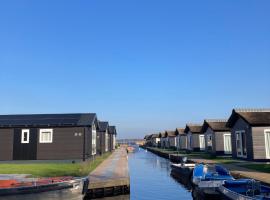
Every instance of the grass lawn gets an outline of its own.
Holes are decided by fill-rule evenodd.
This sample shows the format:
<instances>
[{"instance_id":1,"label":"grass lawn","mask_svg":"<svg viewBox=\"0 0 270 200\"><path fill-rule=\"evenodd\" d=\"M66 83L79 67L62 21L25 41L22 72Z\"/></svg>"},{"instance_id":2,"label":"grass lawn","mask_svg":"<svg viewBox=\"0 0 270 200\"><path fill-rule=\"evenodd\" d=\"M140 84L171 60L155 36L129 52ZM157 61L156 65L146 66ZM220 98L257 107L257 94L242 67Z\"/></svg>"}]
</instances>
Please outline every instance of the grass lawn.
<instances>
[{"instance_id":1,"label":"grass lawn","mask_svg":"<svg viewBox=\"0 0 270 200\"><path fill-rule=\"evenodd\" d=\"M183 156L185 156L189 158L199 158L203 159L212 160L218 163L223 164L230 164L236 163L240 162L231 158L227 158L215 156L202 152L195 152L187 153L184 151L179 151L171 149L163 149L154 147L150 147L150 149L153 149L160 152L171 154L179 154Z\"/></svg>"},{"instance_id":2,"label":"grass lawn","mask_svg":"<svg viewBox=\"0 0 270 200\"><path fill-rule=\"evenodd\" d=\"M262 172L270 173L270 164L247 164L243 165L240 165L246 168L251 169Z\"/></svg>"},{"instance_id":3,"label":"grass lawn","mask_svg":"<svg viewBox=\"0 0 270 200\"><path fill-rule=\"evenodd\" d=\"M111 153L107 153L97 158L94 161L90 162L90 161L82 163L48 163L16 164L0 164L0 174L30 174L34 177L47 177L66 176L70 176L81 177L86 176L91 172L100 164L107 158L111 155Z\"/></svg>"}]
</instances>

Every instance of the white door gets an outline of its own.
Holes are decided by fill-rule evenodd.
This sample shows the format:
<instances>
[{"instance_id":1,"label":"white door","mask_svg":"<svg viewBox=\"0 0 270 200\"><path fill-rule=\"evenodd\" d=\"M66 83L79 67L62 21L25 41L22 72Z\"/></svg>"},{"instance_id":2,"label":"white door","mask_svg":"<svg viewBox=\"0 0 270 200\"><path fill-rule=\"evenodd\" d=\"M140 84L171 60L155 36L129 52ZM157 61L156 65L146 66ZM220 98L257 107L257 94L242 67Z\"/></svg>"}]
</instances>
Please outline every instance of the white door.
<instances>
[{"instance_id":1,"label":"white door","mask_svg":"<svg viewBox=\"0 0 270 200\"><path fill-rule=\"evenodd\" d=\"M267 159L270 159L270 130L265 130L265 142L266 156Z\"/></svg>"},{"instance_id":2,"label":"white door","mask_svg":"<svg viewBox=\"0 0 270 200\"><path fill-rule=\"evenodd\" d=\"M231 154L231 150L232 152L231 147L231 134L224 134L224 153L227 154Z\"/></svg>"},{"instance_id":3,"label":"white door","mask_svg":"<svg viewBox=\"0 0 270 200\"><path fill-rule=\"evenodd\" d=\"M200 146L200 150L205 150L205 139L204 135L200 135L199 138Z\"/></svg>"}]
</instances>

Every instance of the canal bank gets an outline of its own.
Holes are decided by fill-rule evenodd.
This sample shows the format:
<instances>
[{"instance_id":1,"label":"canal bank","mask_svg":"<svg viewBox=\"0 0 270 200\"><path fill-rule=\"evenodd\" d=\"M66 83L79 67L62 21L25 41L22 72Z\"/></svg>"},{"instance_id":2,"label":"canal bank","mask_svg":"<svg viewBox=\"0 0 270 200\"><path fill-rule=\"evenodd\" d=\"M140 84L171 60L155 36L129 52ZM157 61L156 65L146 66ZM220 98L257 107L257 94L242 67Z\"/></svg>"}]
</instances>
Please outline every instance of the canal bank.
<instances>
[{"instance_id":1,"label":"canal bank","mask_svg":"<svg viewBox=\"0 0 270 200\"><path fill-rule=\"evenodd\" d=\"M108 158L91 173L88 175L89 180L89 184L88 189L86 195L86 199L90 199L115 196L129 194L130 192L130 183L129 170L127 156L127 150L123 147L119 147L121 148L115 150L112 155Z\"/></svg>"},{"instance_id":2,"label":"canal bank","mask_svg":"<svg viewBox=\"0 0 270 200\"><path fill-rule=\"evenodd\" d=\"M183 157L188 157L189 162L196 163L214 164L218 164L222 165L230 171L232 175L236 178L249 178L257 180L261 182L266 185L270 185L270 174L265 172L262 172L250 169L244 167L248 161L236 161L224 158L222 159L213 159L199 158L199 156L193 157L189 154L184 154L182 153L176 154L175 151L170 152L170 150L165 150L156 148L146 147L141 147L157 155L167 159L171 161L172 162L179 163ZM251 163L255 165L257 164L254 162L249 162Z\"/></svg>"}]
</instances>

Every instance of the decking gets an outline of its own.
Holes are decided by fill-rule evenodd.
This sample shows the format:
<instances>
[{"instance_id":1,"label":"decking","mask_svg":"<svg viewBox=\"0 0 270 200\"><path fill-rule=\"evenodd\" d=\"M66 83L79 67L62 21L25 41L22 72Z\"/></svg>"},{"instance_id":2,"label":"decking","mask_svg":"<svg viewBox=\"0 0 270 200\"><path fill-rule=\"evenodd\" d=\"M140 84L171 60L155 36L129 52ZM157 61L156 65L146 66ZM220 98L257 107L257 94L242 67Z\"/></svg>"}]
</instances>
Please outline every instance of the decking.
<instances>
[{"instance_id":1,"label":"decking","mask_svg":"<svg viewBox=\"0 0 270 200\"><path fill-rule=\"evenodd\" d=\"M127 153L125 148L115 149L115 152L99 166L89 175L89 184L88 191L86 197L91 199L95 198L99 198L119 195L126 194L130 194L130 181L128 164Z\"/></svg>"}]
</instances>

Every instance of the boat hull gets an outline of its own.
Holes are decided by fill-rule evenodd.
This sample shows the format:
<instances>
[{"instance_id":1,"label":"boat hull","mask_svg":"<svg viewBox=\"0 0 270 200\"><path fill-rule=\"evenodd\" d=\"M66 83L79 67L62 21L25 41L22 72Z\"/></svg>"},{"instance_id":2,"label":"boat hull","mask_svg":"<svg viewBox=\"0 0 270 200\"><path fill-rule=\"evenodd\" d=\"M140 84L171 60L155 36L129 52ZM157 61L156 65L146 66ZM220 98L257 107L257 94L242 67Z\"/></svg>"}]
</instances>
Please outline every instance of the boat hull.
<instances>
[{"instance_id":1,"label":"boat hull","mask_svg":"<svg viewBox=\"0 0 270 200\"><path fill-rule=\"evenodd\" d=\"M20 187L10 188L1 188L0 191L0 196L6 196L15 195L26 194L39 193L53 191L61 190L66 189L73 189L77 191L79 193L83 193L83 188L84 188L86 183L87 183L86 179L79 179L75 180L67 181L56 183L47 184L41 185Z\"/></svg>"}]
</instances>

